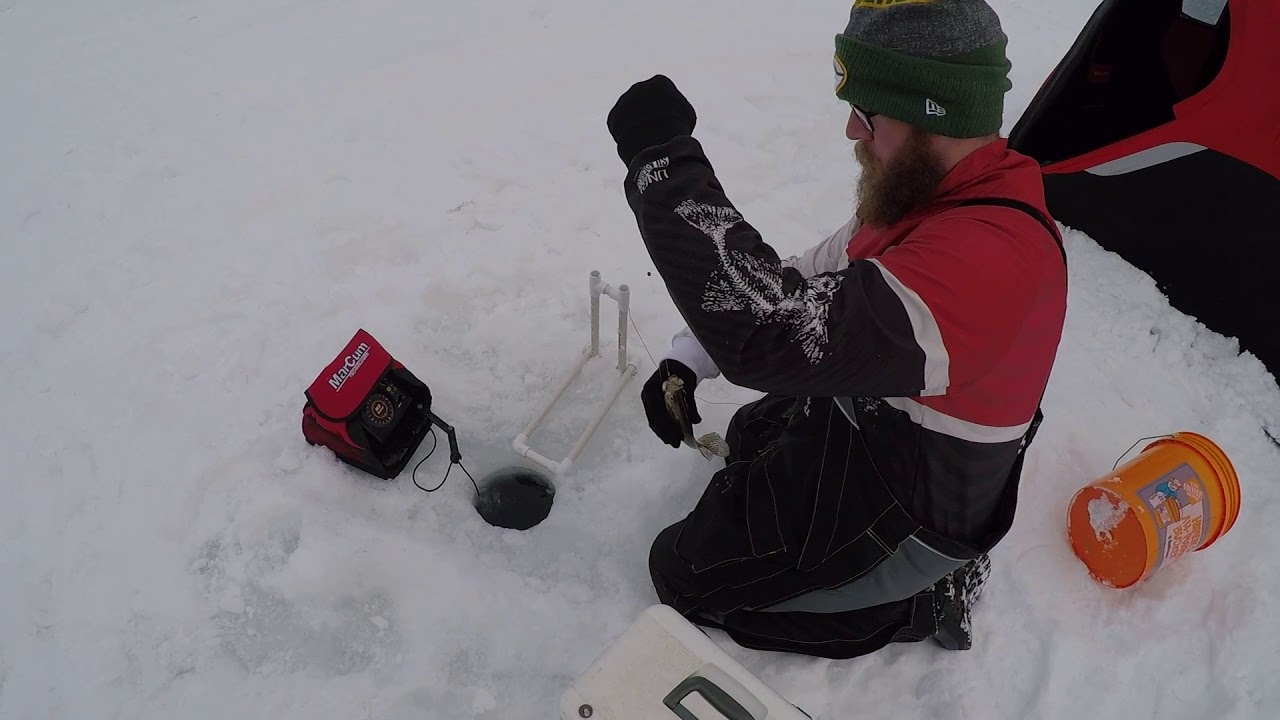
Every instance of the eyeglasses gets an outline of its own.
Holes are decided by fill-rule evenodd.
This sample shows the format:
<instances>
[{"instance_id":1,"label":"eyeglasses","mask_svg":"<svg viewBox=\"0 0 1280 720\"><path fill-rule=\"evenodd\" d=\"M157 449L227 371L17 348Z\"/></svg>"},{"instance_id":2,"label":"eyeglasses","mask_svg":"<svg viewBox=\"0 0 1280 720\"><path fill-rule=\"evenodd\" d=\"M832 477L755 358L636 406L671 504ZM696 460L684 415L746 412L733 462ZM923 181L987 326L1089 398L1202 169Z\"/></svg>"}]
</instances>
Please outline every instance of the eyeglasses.
<instances>
[{"instance_id":1,"label":"eyeglasses","mask_svg":"<svg viewBox=\"0 0 1280 720\"><path fill-rule=\"evenodd\" d=\"M866 111L856 105L850 104L854 113L867 131L874 133L874 126L871 119L876 116L876 113Z\"/></svg>"}]
</instances>

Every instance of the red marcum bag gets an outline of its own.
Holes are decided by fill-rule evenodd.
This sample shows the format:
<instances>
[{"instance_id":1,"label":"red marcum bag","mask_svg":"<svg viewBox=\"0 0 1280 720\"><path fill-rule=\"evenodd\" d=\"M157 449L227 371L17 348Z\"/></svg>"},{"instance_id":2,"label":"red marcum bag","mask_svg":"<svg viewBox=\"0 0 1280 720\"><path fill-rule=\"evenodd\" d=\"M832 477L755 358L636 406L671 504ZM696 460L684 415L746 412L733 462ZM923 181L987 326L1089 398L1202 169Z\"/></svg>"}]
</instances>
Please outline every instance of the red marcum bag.
<instances>
[{"instance_id":1,"label":"red marcum bag","mask_svg":"<svg viewBox=\"0 0 1280 720\"><path fill-rule=\"evenodd\" d=\"M302 429L308 444L328 447L344 463L384 479L394 478L403 470L431 428L431 394L429 388L389 354L369 333L361 328L343 350L319 375L305 393L307 401L303 408Z\"/></svg>"}]
</instances>

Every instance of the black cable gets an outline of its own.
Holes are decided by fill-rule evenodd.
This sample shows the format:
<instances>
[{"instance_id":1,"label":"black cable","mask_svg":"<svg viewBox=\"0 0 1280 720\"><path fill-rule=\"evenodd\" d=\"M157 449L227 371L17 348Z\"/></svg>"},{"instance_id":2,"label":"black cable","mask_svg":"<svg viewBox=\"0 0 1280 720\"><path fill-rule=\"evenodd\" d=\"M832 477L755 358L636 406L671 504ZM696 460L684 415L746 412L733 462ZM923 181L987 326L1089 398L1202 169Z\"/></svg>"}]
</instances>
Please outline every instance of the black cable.
<instances>
[{"instance_id":1,"label":"black cable","mask_svg":"<svg viewBox=\"0 0 1280 720\"><path fill-rule=\"evenodd\" d=\"M447 481L449 473L454 464L461 468L464 473L472 483L478 496L480 493L478 486L474 479L462 464L459 462L451 464L449 469L446 472L445 481Z\"/></svg>"},{"instance_id":2,"label":"black cable","mask_svg":"<svg viewBox=\"0 0 1280 720\"><path fill-rule=\"evenodd\" d=\"M425 492L430 493L439 490L447 479L448 472L444 481L432 489L425 488L417 482L416 475L418 469L424 462L432 456L438 446L438 439L434 427L430 427L429 431L433 440L433 446L428 452L415 466L412 472L412 478L414 483L417 487Z\"/></svg>"},{"instance_id":3,"label":"black cable","mask_svg":"<svg viewBox=\"0 0 1280 720\"><path fill-rule=\"evenodd\" d=\"M433 426L429 428L433 443L432 447L427 453L415 466L411 475L414 485L425 492L430 493L437 491L442 488L447 481L452 468L454 464L458 465L471 481L478 496L480 493L478 485L471 475L462 464L460 460L456 462L451 462L441 482L433 488L429 489L424 487L417 481L416 476L419 467L428 459L432 456L438 446L438 437Z\"/></svg>"}]
</instances>

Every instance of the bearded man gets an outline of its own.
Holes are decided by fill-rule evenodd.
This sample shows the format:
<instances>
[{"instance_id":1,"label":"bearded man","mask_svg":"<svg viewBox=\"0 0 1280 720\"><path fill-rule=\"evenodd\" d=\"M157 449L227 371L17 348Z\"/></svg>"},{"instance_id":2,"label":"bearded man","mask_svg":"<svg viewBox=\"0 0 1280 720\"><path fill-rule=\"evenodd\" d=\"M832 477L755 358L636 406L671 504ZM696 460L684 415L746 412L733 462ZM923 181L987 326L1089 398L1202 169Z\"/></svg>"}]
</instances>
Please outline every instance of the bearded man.
<instances>
[{"instance_id":1,"label":"bearded man","mask_svg":"<svg viewBox=\"0 0 1280 720\"><path fill-rule=\"evenodd\" d=\"M742 646L835 658L860 656L892 643L933 639L949 650L971 647L970 609L990 570L987 554L1011 529L1024 453L1041 421L1040 404L1055 360L1066 311L1066 256L1046 206L1037 163L1008 149L1000 133L1009 66L999 18L982 0L856 0L846 31L836 36L836 96L852 107L845 131L861 167L856 210L849 223L798 257L781 259L732 205L693 133L696 112L668 78L660 75L631 86L609 113L608 126L628 171L624 188L648 251L687 325L640 393L654 434L676 448L685 434L664 405L662 383L672 375L684 380L684 415L700 423L693 389L700 380L718 376L766 395L736 412L726 434L730 453L689 515L657 534L649 564L658 598L702 626L720 628Z\"/></svg>"}]
</instances>

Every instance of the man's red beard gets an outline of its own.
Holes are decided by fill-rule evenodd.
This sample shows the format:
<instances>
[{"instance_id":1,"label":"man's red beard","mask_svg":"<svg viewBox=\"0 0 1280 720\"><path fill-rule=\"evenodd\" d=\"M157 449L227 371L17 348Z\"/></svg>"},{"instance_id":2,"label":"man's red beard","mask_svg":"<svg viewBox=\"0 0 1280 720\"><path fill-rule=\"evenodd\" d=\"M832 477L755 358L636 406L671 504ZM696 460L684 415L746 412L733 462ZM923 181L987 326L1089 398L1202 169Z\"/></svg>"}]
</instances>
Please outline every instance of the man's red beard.
<instances>
[{"instance_id":1,"label":"man's red beard","mask_svg":"<svg viewBox=\"0 0 1280 720\"><path fill-rule=\"evenodd\" d=\"M894 224L932 199L938 186L948 173L940 156L929 144L927 132L914 128L910 135L887 165L876 159L861 141L855 145L855 156L862 169L857 188L857 203L856 214L863 224L874 226L886 226Z\"/></svg>"}]
</instances>

